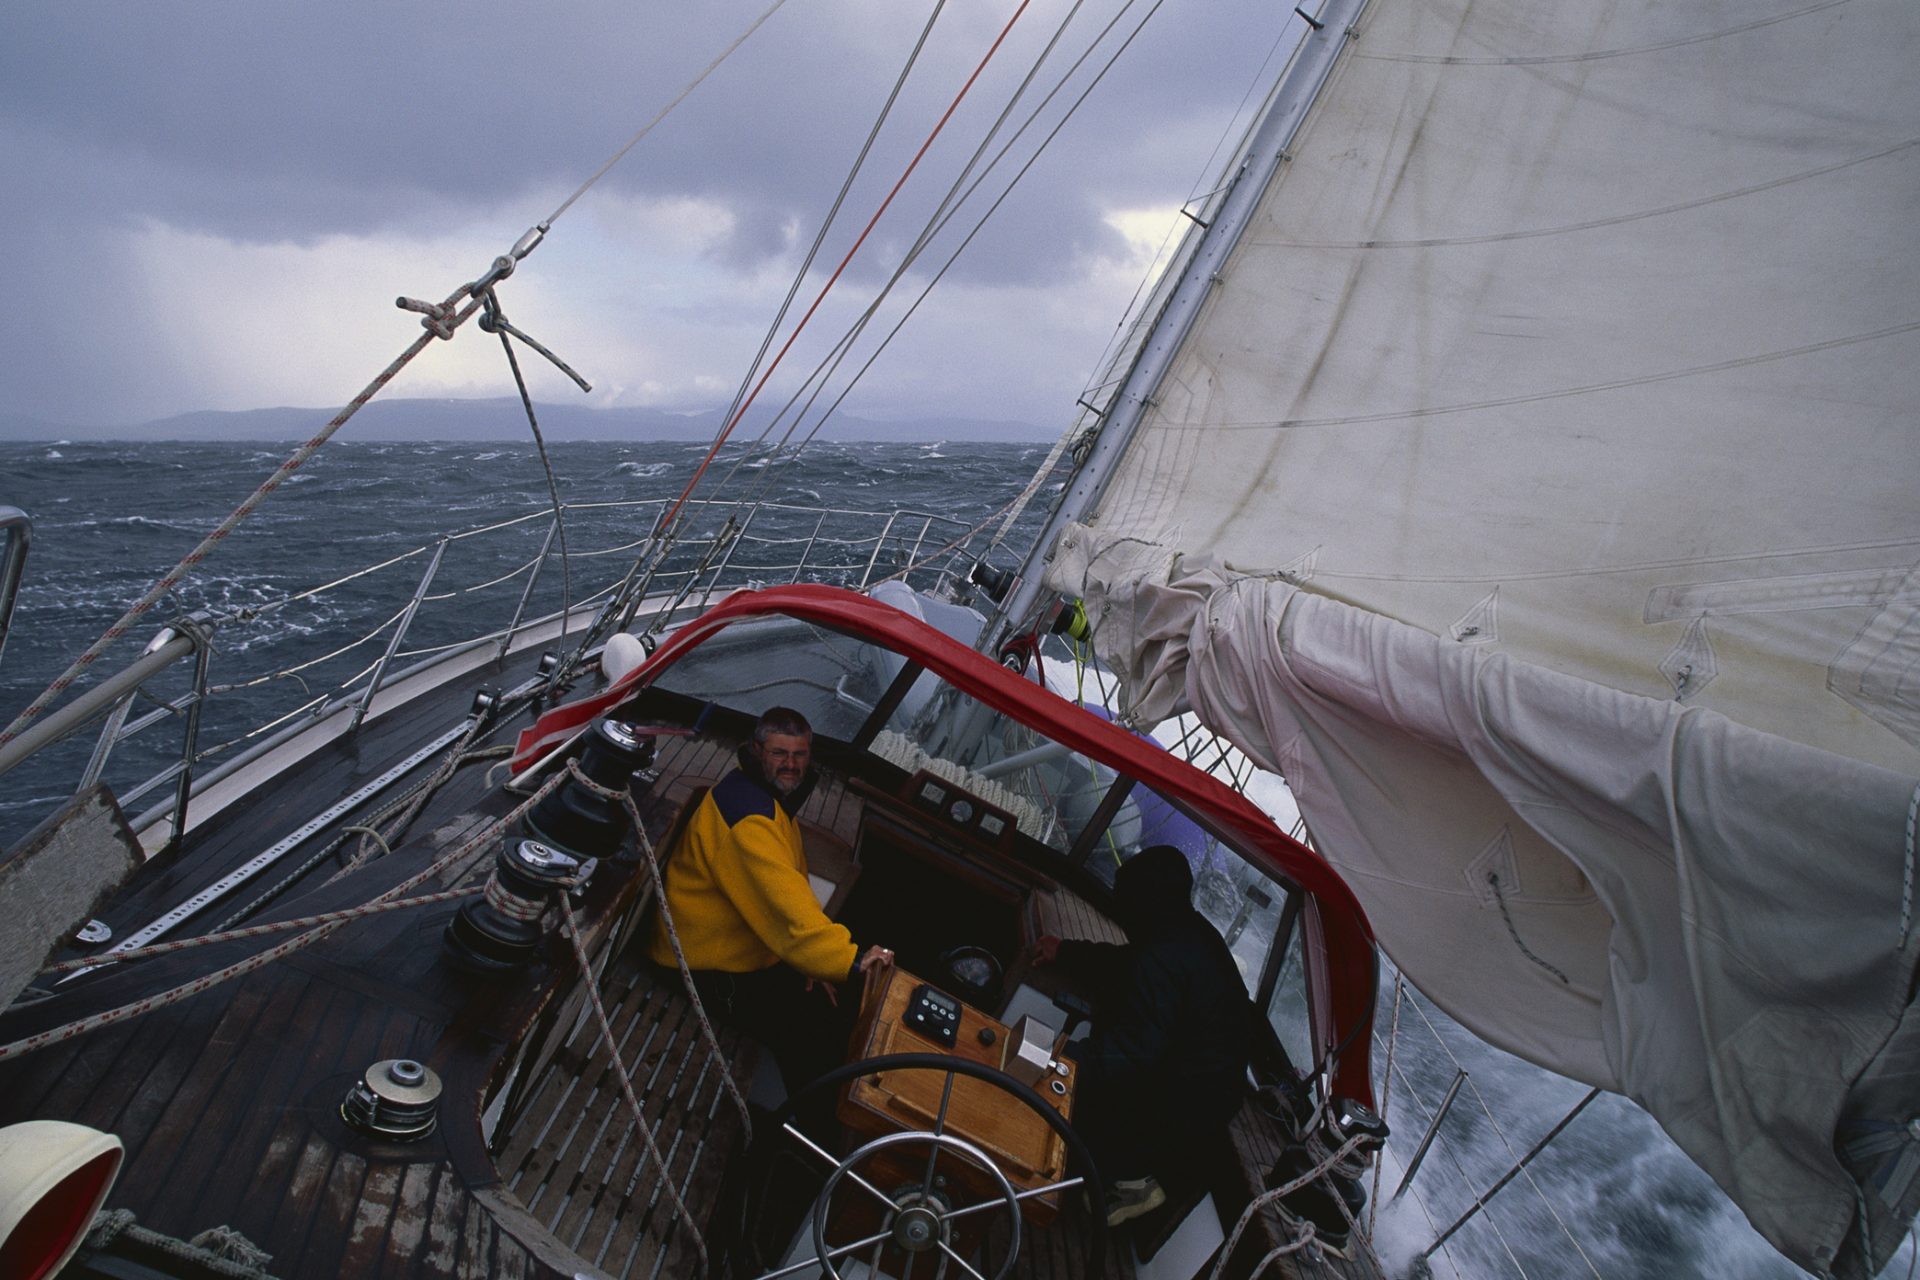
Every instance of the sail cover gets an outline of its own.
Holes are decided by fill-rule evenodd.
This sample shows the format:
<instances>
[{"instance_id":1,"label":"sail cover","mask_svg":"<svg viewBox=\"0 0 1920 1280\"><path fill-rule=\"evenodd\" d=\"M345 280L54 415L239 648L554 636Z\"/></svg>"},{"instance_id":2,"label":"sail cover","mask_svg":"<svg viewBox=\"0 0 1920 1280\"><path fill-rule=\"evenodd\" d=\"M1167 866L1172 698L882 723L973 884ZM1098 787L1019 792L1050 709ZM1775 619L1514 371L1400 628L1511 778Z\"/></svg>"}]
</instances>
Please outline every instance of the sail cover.
<instances>
[{"instance_id":1,"label":"sail cover","mask_svg":"<svg viewBox=\"0 0 1920 1280\"><path fill-rule=\"evenodd\" d=\"M1920 1021L1912 1006L1916 969L1913 810L1920 764L1920 238L1920 8L1904 0L1655 3L1651 0L1373 0L1089 519L1056 545L1049 585L1088 598L1097 643L1145 720L1188 705L1292 787L1321 848L1357 890L1388 952L1426 993L1496 1045L1641 1101L1783 1252L1814 1270L1861 1276L1893 1250L1920 1203Z\"/></svg>"}]
</instances>

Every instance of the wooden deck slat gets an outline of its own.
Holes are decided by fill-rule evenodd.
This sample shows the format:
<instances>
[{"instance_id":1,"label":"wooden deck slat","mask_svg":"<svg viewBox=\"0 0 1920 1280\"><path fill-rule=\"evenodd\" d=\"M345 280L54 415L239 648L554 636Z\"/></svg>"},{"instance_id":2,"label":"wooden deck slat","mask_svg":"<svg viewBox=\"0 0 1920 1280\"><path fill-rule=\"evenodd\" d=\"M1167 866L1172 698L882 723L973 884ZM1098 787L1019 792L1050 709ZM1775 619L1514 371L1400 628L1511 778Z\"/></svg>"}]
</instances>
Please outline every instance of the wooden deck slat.
<instances>
[{"instance_id":1,"label":"wooden deck slat","mask_svg":"<svg viewBox=\"0 0 1920 1280\"><path fill-rule=\"evenodd\" d=\"M317 1212L309 1211L304 1239L293 1249L305 1273L347 1275L340 1265L347 1243L349 1226L356 1220L368 1174L368 1161L350 1152L340 1151L335 1153L320 1200Z\"/></svg>"},{"instance_id":2,"label":"wooden deck slat","mask_svg":"<svg viewBox=\"0 0 1920 1280\"><path fill-rule=\"evenodd\" d=\"M345 1060L347 1037L341 1033L321 1040L288 1038L267 1068L268 1074L255 1103L252 1125L234 1140L235 1150L260 1150L262 1154L246 1190L239 1199L241 1221L262 1221L270 1231L281 1199L294 1197L299 1178L298 1161L311 1130L312 1119L302 1110L289 1104L295 1098L295 1084L300 1078L323 1079L346 1074L353 1066ZM338 1013L352 1006L353 993L312 982L309 986L325 994L326 1002L312 1029L335 1025ZM258 1126L266 1127L265 1137L256 1137Z\"/></svg>"},{"instance_id":3,"label":"wooden deck slat","mask_svg":"<svg viewBox=\"0 0 1920 1280\"><path fill-rule=\"evenodd\" d=\"M249 1172L230 1168L236 1151L244 1149L234 1138L257 1117L263 1121L282 1105L293 1088L313 1027L323 1024L329 1001L327 992L298 992L299 983L288 985L283 974L263 973L248 981L249 995L270 1003L268 1010L254 1025L255 1037L244 1043L208 1049L226 1058L222 1088L237 1091L237 1097L209 1098L205 1112L191 1127L195 1139L184 1150L156 1134L156 1147L165 1147L171 1161L161 1193L154 1198L152 1212L161 1220L184 1220L209 1201L208 1185L222 1170L234 1176L234 1186L246 1186ZM196 1070L205 1070L204 1061L195 1063Z\"/></svg>"},{"instance_id":4,"label":"wooden deck slat","mask_svg":"<svg viewBox=\"0 0 1920 1280\"><path fill-rule=\"evenodd\" d=\"M163 1108L147 1142L130 1155L121 1177L131 1182L150 1182L162 1190L141 1218L147 1226L188 1237L209 1223L194 1224L195 1204L191 1197L177 1194L179 1183L190 1178L197 1185L199 1173L217 1154L216 1140L202 1140L203 1122L211 1107L218 1114L234 1063L233 1045L245 1042L241 1032L254 1026L274 984L269 980L237 992L210 1034L196 1042L185 1037L175 1050L193 1059Z\"/></svg>"},{"instance_id":5,"label":"wooden deck slat","mask_svg":"<svg viewBox=\"0 0 1920 1280\"><path fill-rule=\"evenodd\" d=\"M369 1272L380 1256L378 1248L369 1253L363 1239L374 1216L384 1222L391 1205L391 1191L384 1180L395 1166L373 1163L353 1152L336 1151L317 1213L310 1208L306 1221L276 1222L269 1248L277 1253L291 1251L302 1259L302 1274L327 1274L328 1266L337 1266L342 1249L359 1249L354 1255ZM332 1060L341 1068L332 1081L340 1085L342 1097L349 1077L372 1063L382 1041L393 1035L394 1024L412 1025L412 1014L367 1005L354 999L351 992L315 983L340 1010L329 1021L334 1029L330 1039L337 1044ZM335 1151L326 1135L331 1123L324 1129L313 1116L314 1131L308 1142ZM315 1106L330 1108L337 1104L330 1097L316 1100ZM349 1223L353 1224L353 1238L344 1237ZM365 1196L376 1197L376 1204L365 1204ZM315 1074L309 1078L322 1081L327 1076Z\"/></svg>"},{"instance_id":6,"label":"wooden deck slat","mask_svg":"<svg viewBox=\"0 0 1920 1280\"><path fill-rule=\"evenodd\" d=\"M365 1182L354 1206L347 1232L346 1247L339 1260L337 1270L341 1276L369 1276L374 1275L385 1250L389 1230L406 1167L392 1164L376 1164L368 1169Z\"/></svg>"},{"instance_id":7,"label":"wooden deck slat","mask_svg":"<svg viewBox=\"0 0 1920 1280\"><path fill-rule=\"evenodd\" d=\"M143 1019L88 1035L71 1045L46 1049L22 1065L39 1073L47 1088L23 1114L69 1116L76 1122L111 1130L132 1108L134 1123L121 1136L130 1148L143 1141L159 1110L150 1103L156 1096L162 1103L173 1092L156 1081L150 1094L147 1083L176 1052L182 1038L204 1036L204 1025L219 1017L217 1009L199 1010L199 1025L188 1026L189 1019Z\"/></svg>"},{"instance_id":8,"label":"wooden deck slat","mask_svg":"<svg viewBox=\"0 0 1920 1280\"><path fill-rule=\"evenodd\" d=\"M473 1205L466 1213L462 1229L458 1259L459 1275L467 1280L481 1280L492 1275L492 1243L497 1231L493 1217Z\"/></svg>"},{"instance_id":9,"label":"wooden deck slat","mask_svg":"<svg viewBox=\"0 0 1920 1280\"><path fill-rule=\"evenodd\" d=\"M420 1271L427 1276L441 1276L451 1274L458 1258L472 1202L465 1192L457 1176L447 1170L442 1172L436 1184L426 1223L426 1245L420 1256Z\"/></svg>"},{"instance_id":10,"label":"wooden deck slat","mask_svg":"<svg viewBox=\"0 0 1920 1280\"><path fill-rule=\"evenodd\" d=\"M421 1163L407 1166L402 1176L387 1234L386 1248L379 1266L379 1276L400 1280L412 1271L427 1232L436 1183L442 1174L438 1164Z\"/></svg>"},{"instance_id":11,"label":"wooden deck slat","mask_svg":"<svg viewBox=\"0 0 1920 1280\"><path fill-rule=\"evenodd\" d=\"M515 1171L510 1182L520 1200L537 1216L550 1220L551 1200L565 1191L569 1153L588 1140L586 1136L605 1123L619 1097L608 1063L592 1068L600 1035L590 1020L575 1051L581 1066L574 1072L556 1073L551 1086L558 1095L551 1105L558 1122L549 1125L537 1147L517 1161L501 1160ZM652 1039L645 1034L644 1005L618 1016L609 1010L609 1020L624 1046L638 1034L643 1049L635 1073L645 1066ZM540 1113L529 1110L529 1118Z\"/></svg>"}]
</instances>

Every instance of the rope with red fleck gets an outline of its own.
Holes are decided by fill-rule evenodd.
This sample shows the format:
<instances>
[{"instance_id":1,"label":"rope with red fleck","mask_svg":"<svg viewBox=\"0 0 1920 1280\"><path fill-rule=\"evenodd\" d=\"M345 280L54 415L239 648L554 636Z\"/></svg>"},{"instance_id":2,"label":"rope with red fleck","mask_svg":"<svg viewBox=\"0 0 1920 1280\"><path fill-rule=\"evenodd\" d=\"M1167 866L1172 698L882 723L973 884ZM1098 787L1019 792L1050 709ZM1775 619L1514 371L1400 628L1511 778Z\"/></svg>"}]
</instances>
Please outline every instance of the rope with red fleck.
<instances>
[{"instance_id":1,"label":"rope with red fleck","mask_svg":"<svg viewBox=\"0 0 1920 1280\"><path fill-rule=\"evenodd\" d=\"M52 975L147 959L214 944L344 921L405 908L431 905L482 892L483 886L468 886L410 898L370 904L294 919L238 928L190 938L160 943L102 956L78 958L46 966L41 975Z\"/></svg>"},{"instance_id":2,"label":"rope with red fleck","mask_svg":"<svg viewBox=\"0 0 1920 1280\"><path fill-rule=\"evenodd\" d=\"M337 430L392 380L406 365L438 337L448 337L482 305L476 298L455 310L470 286L458 288L425 323L425 331L376 377L313 437L299 447L242 503L115 622L0 733L0 746L15 739L106 651L203 560L280 485L318 451Z\"/></svg>"},{"instance_id":3,"label":"rope with red fleck","mask_svg":"<svg viewBox=\"0 0 1920 1280\"><path fill-rule=\"evenodd\" d=\"M577 761L569 759L568 771L575 782L603 798L622 800L642 854L642 861L651 877L655 903L681 975L686 994L704 1038L716 1060L726 1064L731 1060L722 1048L694 982L668 902L656 852L646 832L631 792L623 789L618 791L598 785L582 771ZM740 1117L746 1140L751 1143L753 1127L747 1102L731 1071L723 1069L719 1075Z\"/></svg>"},{"instance_id":4,"label":"rope with red fleck","mask_svg":"<svg viewBox=\"0 0 1920 1280\"><path fill-rule=\"evenodd\" d=\"M346 925L347 920L320 926L230 966L167 991L1 1046L0 1062L181 1002L225 982L259 969L277 959L318 942ZM515 809L421 871L389 888L360 909L392 901L468 856L495 837L564 781L566 775L558 773Z\"/></svg>"},{"instance_id":5,"label":"rope with red fleck","mask_svg":"<svg viewBox=\"0 0 1920 1280\"><path fill-rule=\"evenodd\" d=\"M676 1213L688 1228L700 1257L702 1273L708 1270L707 1248L699 1227L674 1184L670 1169L634 1091L628 1070L620 1055L619 1044L600 996L591 964L580 939L579 928L569 905L562 896L559 903L565 920L564 931L581 969L583 983L612 1063L614 1076L650 1157L660 1170L661 1183Z\"/></svg>"},{"instance_id":6,"label":"rope with red fleck","mask_svg":"<svg viewBox=\"0 0 1920 1280\"><path fill-rule=\"evenodd\" d=\"M721 448L747 412L844 271L1007 38L1013 28L1032 1L1022 1L951 102L801 318L751 391L730 417L679 496L656 527L663 532L668 529Z\"/></svg>"}]
</instances>

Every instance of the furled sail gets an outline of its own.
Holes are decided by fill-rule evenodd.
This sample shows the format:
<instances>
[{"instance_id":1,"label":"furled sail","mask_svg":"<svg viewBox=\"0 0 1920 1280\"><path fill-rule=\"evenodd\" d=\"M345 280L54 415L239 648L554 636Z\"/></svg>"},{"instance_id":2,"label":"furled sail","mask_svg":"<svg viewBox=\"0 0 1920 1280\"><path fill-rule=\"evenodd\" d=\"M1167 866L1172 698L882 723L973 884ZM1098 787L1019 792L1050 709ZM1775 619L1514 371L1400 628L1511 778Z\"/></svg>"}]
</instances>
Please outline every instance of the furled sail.
<instances>
[{"instance_id":1,"label":"furled sail","mask_svg":"<svg viewBox=\"0 0 1920 1280\"><path fill-rule=\"evenodd\" d=\"M1783 1252L1817 1271L1865 1275L1892 1251L1920 1205L1920 1020L1913 822L1920 762L1920 238L1920 9L1905 0L1656 3L1652 0L1375 0L1229 259L1090 517L1056 545L1049 585L1087 598L1098 644L1144 719L1187 705L1290 784L1323 850L1359 893L1388 951L1422 989L1494 1044L1641 1101Z\"/></svg>"}]
</instances>

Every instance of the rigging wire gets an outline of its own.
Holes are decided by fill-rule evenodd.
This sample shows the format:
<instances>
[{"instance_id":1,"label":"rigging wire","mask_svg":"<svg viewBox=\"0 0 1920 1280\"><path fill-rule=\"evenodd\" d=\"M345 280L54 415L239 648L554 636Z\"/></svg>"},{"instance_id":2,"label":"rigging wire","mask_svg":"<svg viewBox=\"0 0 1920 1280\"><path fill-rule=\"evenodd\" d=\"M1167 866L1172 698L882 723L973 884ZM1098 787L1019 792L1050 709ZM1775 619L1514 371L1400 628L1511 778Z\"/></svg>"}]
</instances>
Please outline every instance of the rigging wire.
<instances>
[{"instance_id":1,"label":"rigging wire","mask_svg":"<svg viewBox=\"0 0 1920 1280\"><path fill-rule=\"evenodd\" d=\"M1433 1023L1422 1004L1416 987L1408 1002L1426 1025L1433 1040L1439 1044L1457 1070L1465 1074L1467 1086L1473 1093L1477 1103L1511 1158L1518 1159L1519 1154L1502 1128L1471 1074L1466 1070ZM1522 1166L1519 1170L1589 1270L1598 1279L1600 1273L1530 1170Z\"/></svg>"},{"instance_id":2,"label":"rigging wire","mask_svg":"<svg viewBox=\"0 0 1920 1280\"><path fill-rule=\"evenodd\" d=\"M822 220L814 238L735 393L723 422L730 421L749 390L754 372L759 368L773 342L845 201L921 55L939 17L945 8L946 0L937 0L928 19L860 148L838 192ZM732 478L730 474L720 487Z\"/></svg>"},{"instance_id":3,"label":"rigging wire","mask_svg":"<svg viewBox=\"0 0 1920 1280\"><path fill-rule=\"evenodd\" d=\"M1144 294L1163 277L1168 248L1181 226L1177 218L1169 220L1168 228L1094 365L1095 373L1084 386L1078 401L1085 409L1055 441L994 538L989 541L989 552L1008 537L1018 519L1059 463L1060 456L1086 431L1098 428L1081 426L1090 414L1096 423L1105 415L1091 406L1091 397L1099 390L1120 380L1113 377L1103 384L1098 380L1113 373L1124 334L1136 330L1145 317L1136 311ZM1241 101L1221 131L1212 150L1192 184L1182 211L1195 199L1228 138L1238 131L1237 123L1293 25L1286 22L1251 80Z\"/></svg>"},{"instance_id":4,"label":"rigging wire","mask_svg":"<svg viewBox=\"0 0 1920 1280\"><path fill-rule=\"evenodd\" d=\"M538 225L537 229L543 233L579 199L615 166L669 114L697 88L785 4L787 0L773 0L769 7L692 79L685 84L675 97L663 106L633 136Z\"/></svg>"},{"instance_id":5,"label":"rigging wire","mask_svg":"<svg viewBox=\"0 0 1920 1280\"><path fill-rule=\"evenodd\" d=\"M570 614L572 601L570 563L562 504L553 469L537 419L533 402L509 337L511 330L493 289L488 289L484 295L485 311L480 323L483 328L496 332L504 352L524 409L547 483L559 546L562 575L562 617Z\"/></svg>"},{"instance_id":6,"label":"rigging wire","mask_svg":"<svg viewBox=\"0 0 1920 1280\"><path fill-rule=\"evenodd\" d=\"M745 400L734 413L663 520L661 528L664 536L718 452L777 368L888 208L996 53L1032 1L1022 0L1020 4L956 95L816 297Z\"/></svg>"},{"instance_id":7,"label":"rigging wire","mask_svg":"<svg viewBox=\"0 0 1920 1280\"><path fill-rule=\"evenodd\" d=\"M806 394L806 404L795 413L777 447L785 448L861 335L910 268L990 174L1135 0L1129 0L1067 71L970 185L966 184L1082 8L1085 0L1075 0L963 167L955 177L892 274L858 318L778 412L760 437L763 441ZM939 279L937 274L846 386L819 417L793 453L777 467L769 468L756 497L763 496L779 473L807 448ZM970 235L948 260L948 267L971 240ZM728 483L744 462L741 458L721 484ZM1001 201L1024 174L1024 168L1008 185ZM1000 205L998 200L980 220L982 225Z\"/></svg>"},{"instance_id":8,"label":"rigging wire","mask_svg":"<svg viewBox=\"0 0 1920 1280\"><path fill-rule=\"evenodd\" d=\"M803 449L810 444L826 421L832 416L921 305L1004 202L1087 98L1158 10L1165 0L1155 0L1152 6L1068 109L1010 181L940 268L849 381L847 386L825 410L798 447ZM933 231L936 235L956 213L958 209L1006 154L1019 137L1045 107L1065 86L1066 82L1091 54L1098 43L1136 1L1128 0L1128 4L1107 25L1096 40L1068 71L1061 81L1037 107L1028 120L987 167L969 190ZM877 300L868 313L878 309ZM895 279L906 270L904 264Z\"/></svg>"},{"instance_id":9,"label":"rigging wire","mask_svg":"<svg viewBox=\"0 0 1920 1280\"><path fill-rule=\"evenodd\" d=\"M809 385L819 385L780 441L784 445L824 388L826 381L884 300L966 197L955 197L977 166L1059 43L1085 0L1075 0L973 151L941 197L885 285L880 288L872 302L764 430L760 438L764 440L787 412L792 410ZM993 167L991 163L980 177Z\"/></svg>"},{"instance_id":10,"label":"rigging wire","mask_svg":"<svg viewBox=\"0 0 1920 1280\"><path fill-rule=\"evenodd\" d=\"M276 489L328 441L332 435L437 337L435 330L429 327L307 442L303 443L209 534L158 581L9 723L0 733L0 746L15 739L38 717L108 649L189 574ZM464 286L441 305L443 312L452 313L451 323L457 326L479 309L478 299L458 305L466 291Z\"/></svg>"}]
</instances>

